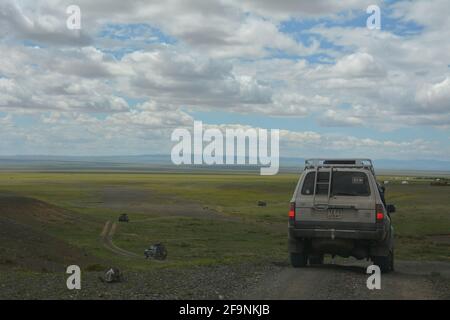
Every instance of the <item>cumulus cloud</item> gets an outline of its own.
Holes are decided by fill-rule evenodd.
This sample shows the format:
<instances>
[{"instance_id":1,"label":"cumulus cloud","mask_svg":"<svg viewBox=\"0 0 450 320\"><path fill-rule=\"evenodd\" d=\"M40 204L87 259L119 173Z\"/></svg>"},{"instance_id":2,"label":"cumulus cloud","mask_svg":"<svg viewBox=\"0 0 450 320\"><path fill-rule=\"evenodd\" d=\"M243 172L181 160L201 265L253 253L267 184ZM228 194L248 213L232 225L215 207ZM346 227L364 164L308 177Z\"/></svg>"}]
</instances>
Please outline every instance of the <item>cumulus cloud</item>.
<instances>
[{"instance_id":1,"label":"cumulus cloud","mask_svg":"<svg viewBox=\"0 0 450 320\"><path fill-rule=\"evenodd\" d=\"M238 1L246 10L252 10L260 13L265 16L268 16L279 19L284 19L293 17L298 18L324 16L332 16L343 11L354 10L354 9L365 10L369 4L377 4L380 2L376 0L367 1L351 0L338 1L328 0L318 0L314 1L300 0L288 0L275 2L270 0L261 0L257 2L251 1Z\"/></svg>"},{"instance_id":2,"label":"cumulus cloud","mask_svg":"<svg viewBox=\"0 0 450 320\"><path fill-rule=\"evenodd\" d=\"M446 77L443 81L433 84L429 84L425 86L417 93L416 98L420 105L425 108L428 112L449 113L450 111L450 77Z\"/></svg>"},{"instance_id":3,"label":"cumulus cloud","mask_svg":"<svg viewBox=\"0 0 450 320\"><path fill-rule=\"evenodd\" d=\"M298 133L290 132L285 136L301 139L316 142L306 147L319 152L321 148L337 150L347 144L361 150L398 148L420 150L427 145L434 146L430 141L411 140L405 144L374 139L379 132L419 126L447 131L450 126L450 85L448 53L450 49L450 23L447 16L448 4L442 0L387 3L375 2L382 5L382 14L404 27L372 30L355 23L372 1L265 1L209 1L205 0L127 1L78 1L82 14L82 31L68 30L65 26L70 0L28 1L7 1L0 3L0 116L5 128L14 124L14 115L26 114L38 115L34 133L19 125L10 141L21 139L39 145L51 145L62 148L64 139L81 149L94 151L102 142L98 135L111 142L111 146L122 138L131 141L123 150L158 142L174 127L189 125L193 120L193 112L206 111L213 115L218 111L240 114L263 116L270 121L279 121L279 117L293 119L306 118L317 130ZM370 134L370 138L359 137L334 139L319 133L323 126L338 133L342 127L354 127ZM284 24L300 25L291 33Z\"/></svg>"},{"instance_id":4,"label":"cumulus cloud","mask_svg":"<svg viewBox=\"0 0 450 320\"><path fill-rule=\"evenodd\" d=\"M373 77L383 77L386 73L381 66L377 62L372 55L362 52L357 52L357 53L346 56L337 61L333 68L330 69L331 73L338 77L346 78L347 79Z\"/></svg>"},{"instance_id":5,"label":"cumulus cloud","mask_svg":"<svg viewBox=\"0 0 450 320\"><path fill-rule=\"evenodd\" d=\"M65 12L67 6L47 7L48 11L44 10L39 10L37 14L25 13L16 1L7 1L0 3L0 35L7 36L14 35L16 39L27 40L31 40L37 43L49 45L82 46L88 45L93 41L83 30L69 30L66 26L66 22L67 16Z\"/></svg>"},{"instance_id":6,"label":"cumulus cloud","mask_svg":"<svg viewBox=\"0 0 450 320\"><path fill-rule=\"evenodd\" d=\"M345 127L352 126L362 126L364 123L362 119L348 114L343 112L341 113L331 109L330 109L325 112L323 117L320 118L319 122L324 126L328 126L337 127L341 126Z\"/></svg>"}]
</instances>

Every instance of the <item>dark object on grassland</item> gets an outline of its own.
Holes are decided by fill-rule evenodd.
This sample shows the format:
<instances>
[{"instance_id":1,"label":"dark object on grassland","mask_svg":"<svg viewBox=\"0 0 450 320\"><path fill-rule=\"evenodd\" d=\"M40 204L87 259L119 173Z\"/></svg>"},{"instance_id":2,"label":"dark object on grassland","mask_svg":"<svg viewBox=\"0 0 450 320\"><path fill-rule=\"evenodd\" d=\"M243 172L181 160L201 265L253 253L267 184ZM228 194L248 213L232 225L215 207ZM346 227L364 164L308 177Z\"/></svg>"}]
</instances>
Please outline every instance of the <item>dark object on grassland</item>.
<instances>
[{"instance_id":1,"label":"dark object on grassland","mask_svg":"<svg viewBox=\"0 0 450 320\"><path fill-rule=\"evenodd\" d=\"M267 202L263 201L258 201L257 204L258 206L263 207L267 206Z\"/></svg>"},{"instance_id":2,"label":"dark object on grassland","mask_svg":"<svg viewBox=\"0 0 450 320\"><path fill-rule=\"evenodd\" d=\"M102 282L111 283L120 282L123 280L123 276L121 272L118 268L114 268L114 267L109 269L105 272L104 277L100 277L100 279Z\"/></svg>"},{"instance_id":3,"label":"dark object on grassland","mask_svg":"<svg viewBox=\"0 0 450 320\"><path fill-rule=\"evenodd\" d=\"M160 243L156 243L158 244L151 245L150 248L146 249L144 252L146 258L149 259L149 258L159 260L165 260L167 256L167 251L164 245Z\"/></svg>"},{"instance_id":4,"label":"dark object on grassland","mask_svg":"<svg viewBox=\"0 0 450 320\"><path fill-rule=\"evenodd\" d=\"M118 222L129 222L129 218L127 214L123 213L125 214L122 214L120 215L118 220L120 221Z\"/></svg>"},{"instance_id":5,"label":"dark object on grassland","mask_svg":"<svg viewBox=\"0 0 450 320\"><path fill-rule=\"evenodd\" d=\"M450 184L446 181L433 181L435 182L431 182L430 185L433 186L450 186Z\"/></svg>"}]
</instances>

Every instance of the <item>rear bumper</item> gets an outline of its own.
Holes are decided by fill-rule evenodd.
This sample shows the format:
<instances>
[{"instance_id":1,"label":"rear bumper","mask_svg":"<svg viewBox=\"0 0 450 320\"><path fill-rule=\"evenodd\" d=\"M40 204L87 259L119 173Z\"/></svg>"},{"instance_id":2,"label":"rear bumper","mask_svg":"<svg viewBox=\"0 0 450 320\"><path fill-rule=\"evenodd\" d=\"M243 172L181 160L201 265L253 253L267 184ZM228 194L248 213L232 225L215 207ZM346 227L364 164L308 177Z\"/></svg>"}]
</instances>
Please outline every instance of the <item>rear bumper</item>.
<instances>
[{"instance_id":1,"label":"rear bumper","mask_svg":"<svg viewBox=\"0 0 450 320\"><path fill-rule=\"evenodd\" d=\"M288 248L289 252L301 252L309 254L328 254L337 255L345 257L353 256L359 259L375 256L386 256L393 245L393 229L388 223L374 223L366 224L362 223L332 222L316 222L297 221L297 224L289 224L289 231Z\"/></svg>"},{"instance_id":2,"label":"rear bumper","mask_svg":"<svg viewBox=\"0 0 450 320\"><path fill-rule=\"evenodd\" d=\"M297 222L294 224L289 225L289 235L294 238L316 238L339 239L353 239L376 240L383 240L386 235L384 224L363 223L343 223L315 222Z\"/></svg>"},{"instance_id":3,"label":"rear bumper","mask_svg":"<svg viewBox=\"0 0 450 320\"><path fill-rule=\"evenodd\" d=\"M289 227L289 233L291 237L298 238L312 238L345 239L353 239L376 240L380 240L384 239L385 235L385 231L382 229L378 229L371 231L364 230L360 230L322 229L306 229L291 227Z\"/></svg>"}]
</instances>

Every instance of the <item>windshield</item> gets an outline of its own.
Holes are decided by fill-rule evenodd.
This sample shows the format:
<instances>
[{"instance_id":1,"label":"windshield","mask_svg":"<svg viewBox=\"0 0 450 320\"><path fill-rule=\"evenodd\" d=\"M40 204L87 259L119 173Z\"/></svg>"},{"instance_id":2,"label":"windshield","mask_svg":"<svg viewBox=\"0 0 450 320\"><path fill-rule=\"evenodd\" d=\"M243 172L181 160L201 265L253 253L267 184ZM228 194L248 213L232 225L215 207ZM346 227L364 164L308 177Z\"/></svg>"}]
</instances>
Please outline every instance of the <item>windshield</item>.
<instances>
[{"instance_id":1,"label":"windshield","mask_svg":"<svg viewBox=\"0 0 450 320\"><path fill-rule=\"evenodd\" d=\"M370 189L367 175L365 173L356 171L334 171L332 177L330 195L333 196L370 196ZM316 188L316 195L328 195L329 172L319 172ZM304 195L314 195L314 190L315 172L309 172L305 177L301 192Z\"/></svg>"}]
</instances>

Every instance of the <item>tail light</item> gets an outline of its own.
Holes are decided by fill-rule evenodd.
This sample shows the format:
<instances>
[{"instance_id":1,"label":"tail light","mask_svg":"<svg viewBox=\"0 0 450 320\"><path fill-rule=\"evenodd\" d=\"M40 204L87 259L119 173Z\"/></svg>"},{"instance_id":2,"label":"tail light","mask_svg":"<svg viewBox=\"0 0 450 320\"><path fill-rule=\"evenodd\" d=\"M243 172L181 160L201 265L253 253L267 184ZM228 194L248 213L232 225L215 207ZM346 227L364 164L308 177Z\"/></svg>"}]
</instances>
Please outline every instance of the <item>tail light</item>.
<instances>
[{"instance_id":1,"label":"tail light","mask_svg":"<svg viewBox=\"0 0 450 320\"><path fill-rule=\"evenodd\" d=\"M379 222L383 220L384 218L384 212L383 205L379 204L377 204L376 207L376 221Z\"/></svg>"},{"instance_id":2,"label":"tail light","mask_svg":"<svg viewBox=\"0 0 450 320\"><path fill-rule=\"evenodd\" d=\"M289 219L291 220L295 219L295 202L291 202L290 204L289 213Z\"/></svg>"}]
</instances>

